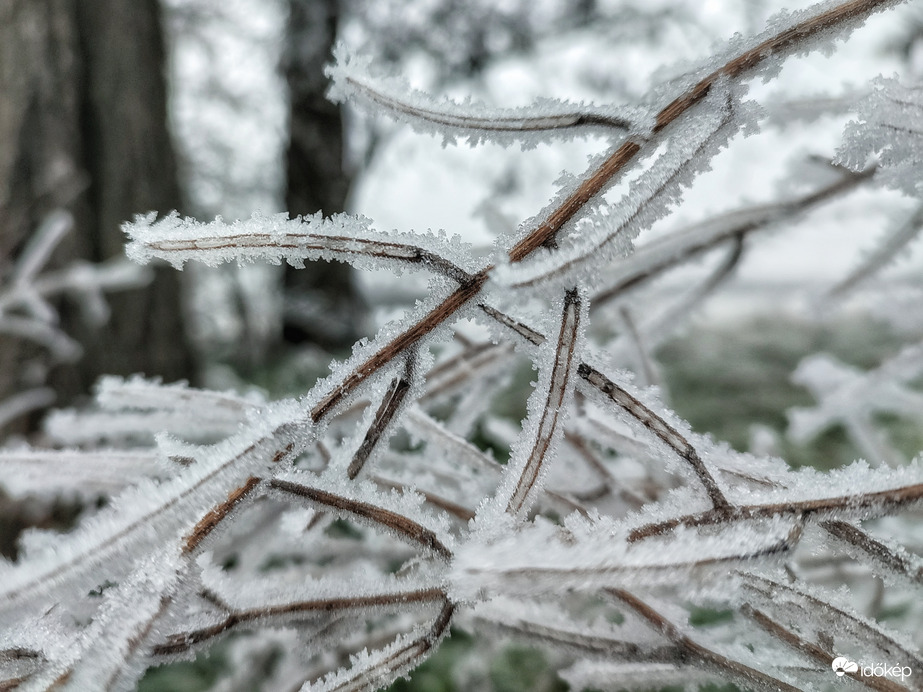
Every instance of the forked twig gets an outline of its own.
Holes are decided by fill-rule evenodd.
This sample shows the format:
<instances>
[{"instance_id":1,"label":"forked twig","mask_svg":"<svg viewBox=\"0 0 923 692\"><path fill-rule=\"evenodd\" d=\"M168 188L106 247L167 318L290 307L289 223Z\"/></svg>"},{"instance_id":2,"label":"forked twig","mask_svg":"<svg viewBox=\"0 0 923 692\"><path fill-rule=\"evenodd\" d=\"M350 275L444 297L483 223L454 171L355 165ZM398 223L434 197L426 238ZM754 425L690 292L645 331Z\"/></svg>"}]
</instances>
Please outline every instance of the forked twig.
<instances>
[{"instance_id":1,"label":"forked twig","mask_svg":"<svg viewBox=\"0 0 923 692\"><path fill-rule=\"evenodd\" d=\"M589 385L631 416L665 444L690 465L712 501L716 512L722 515L731 511L732 507L693 446L674 428L652 410L598 370L582 361L577 367L577 375ZM541 345L547 339L540 332L486 304L479 304L483 312L533 345Z\"/></svg>"}]
</instances>

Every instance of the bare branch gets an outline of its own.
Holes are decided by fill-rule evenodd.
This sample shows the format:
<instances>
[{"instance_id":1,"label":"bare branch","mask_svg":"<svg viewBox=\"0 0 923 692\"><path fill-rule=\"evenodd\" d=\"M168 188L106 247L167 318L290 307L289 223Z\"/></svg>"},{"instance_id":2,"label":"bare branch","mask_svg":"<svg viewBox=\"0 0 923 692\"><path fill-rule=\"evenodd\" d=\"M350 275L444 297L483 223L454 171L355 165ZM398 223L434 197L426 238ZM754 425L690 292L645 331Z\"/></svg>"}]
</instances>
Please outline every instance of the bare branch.
<instances>
[{"instance_id":1,"label":"bare branch","mask_svg":"<svg viewBox=\"0 0 923 692\"><path fill-rule=\"evenodd\" d=\"M418 266L444 275L460 283L471 281L471 275L436 251L416 244L395 242L392 236L375 233L367 219L341 214L326 218L318 215L288 219L286 213L267 219L258 214L249 220L226 224L220 218L206 224L188 219L182 220L175 213L155 222L155 215L140 216L122 227L132 239L126 250L129 257L144 264L154 258L164 259L178 266L192 259L214 264L235 260L262 258L275 259L282 257L295 264L311 258L352 262L365 260L384 260ZM271 232L266 231L267 220L273 228ZM419 244L424 238L412 236Z\"/></svg>"},{"instance_id":2,"label":"bare branch","mask_svg":"<svg viewBox=\"0 0 923 692\"><path fill-rule=\"evenodd\" d=\"M826 515L849 516L865 519L888 514L912 507L923 500L923 484L914 484L887 490L799 501L783 501L774 503L733 507L728 511L710 510L705 512L638 527L632 530L628 537L631 542L663 534L679 526L691 527L713 525L782 516L798 516L807 521L817 521Z\"/></svg>"},{"instance_id":3,"label":"bare branch","mask_svg":"<svg viewBox=\"0 0 923 692\"><path fill-rule=\"evenodd\" d=\"M239 626L261 621L289 621L295 617L314 617L338 612L361 611L387 606L422 603L434 603L444 601L445 597L441 589L434 588L365 596L355 596L332 598L324 598L242 610L229 609L225 618L210 626L190 631L172 634L163 642L154 647L154 654L159 655L167 655L179 653L201 643L222 635Z\"/></svg>"},{"instance_id":4,"label":"bare branch","mask_svg":"<svg viewBox=\"0 0 923 692\"><path fill-rule=\"evenodd\" d=\"M653 134L657 134L688 113L692 107L705 98L720 78L738 79L757 68L771 58L796 49L806 41L823 32L832 30L838 25L861 19L894 3L894 0L853 0L819 13L781 31L735 57L696 83L662 109L656 116ZM520 262L541 247L551 245L559 230L579 212L592 199L605 189L613 179L637 159L644 145L630 138L622 144L599 166L587 176L577 190L572 193L542 222L509 251L510 262Z\"/></svg>"},{"instance_id":5,"label":"bare branch","mask_svg":"<svg viewBox=\"0 0 923 692\"><path fill-rule=\"evenodd\" d=\"M694 447L677 431L659 416L626 391L593 367L583 363L578 368L578 375L610 400L628 413L668 446L680 457L688 463L704 487L714 506L713 512L717 516L729 516L733 508L724 495L711 473L707 468Z\"/></svg>"},{"instance_id":6,"label":"bare branch","mask_svg":"<svg viewBox=\"0 0 923 692\"><path fill-rule=\"evenodd\" d=\"M772 619L764 613L745 604L741 607L741 611L768 632L794 649L809 656L829 669L836 655L804 639ZM872 689L884 692L909 692L909 689L883 677L864 677L857 671L847 671L846 675Z\"/></svg>"},{"instance_id":7,"label":"bare branch","mask_svg":"<svg viewBox=\"0 0 923 692\"><path fill-rule=\"evenodd\" d=\"M506 507L507 512L514 515L520 515L534 498L536 486L544 463L559 429L566 399L573 386L573 362L579 333L582 302L575 288L566 292L559 336L556 345L549 386L535 430L535 438L531 443L531 449L524 463Z\"/></svg>"},{"instance_id":8,"label":"bare branch","mask_svg":"<svg viewBox=\"0 0 923 692\"><path fill-rule=\"evenodd\" d=\"M390 682L404 671L421 663L433 650L448 630L455 612L456 606L447 600L429 630L421 636L407 643L401 638L382 652L384 656L380 660L370 656L363 662L367 665L357 665L343 674L337 675L317 688L326 692L358 692L382 686Z\"/></svg>"},{"instance_id":9,"label":"bare branch","mask_svg":"<svg viewBox=\"0 0 923 692\"><path fill-rule=\"evenodd\" d=\"M923 585L923 566L919 559L907 554L904 550L889 546L883 542L874 538L860 528L849 522L837 520L820 521L820 526L834 537L856 550L860 551L880 567L889 573L898 574L915 586Z\"/></svg>"},{"instance_id":10,"label":"bare branch","mask_svg":"<svg viewBox=\"0 0 923 692\"><path fill-rule=\"evenodd\" d=\"M721 655L696 642L683 632L675 625L646 603L632 594L622 589L607 589L606 593L628 607L671 642L683 649L687 657L702 666L715 670L736 680L747 687L755 686L759 689L775 692L781 690L788 692L799 692L797 688L767 674Z\"/></svg>"},{"instance_id":11,"label":"bare branch","mask_svg":"<svg viewBox=\"0 0 923 692\"><path fill-rule=\"evenodd\" d=\"M489 274L484 270L462 285L436 306L422 319L393 339L351 372L348 376L335 386L312 408L310 413L312 420L316 423L326 418L339 403L367 379L416 344L424 337L453 316L471 300L479 294Z\"/></svg>"},{"instance_id":12,"label":"bare branch","mask_svg":"<svg viewBox=\"0 0 923 692\"><path fill-rule=\"evenodd\" d=\"M586 363L580 363L577 368L578 376L634 418L659 439L669 446L676 454L690 465L705 488L716 510L720 513L727 513L732 507L693 446L660 416L596 369ZM546 337L539 332L524 324L485 304L480 304L482 311L532 344L539 345L545 342Z\"/></svg>"},{"instance_id":13,"label":"bare branch","mask_svg":"<svg viewBox=\"0 0 923 692\"><path fill-rule=\"evenodd\" d=\"M256 477L249 477L243 485L230 492L226 501L216 506L198 522L192 531L186 538L185 544L183 549L185 553L193 552L223 520L227 518L236 506L249 495L262 480Z\"/></svg>"},{"instance_id":14,"label":"bare branch","mask_svg":"<svg viewBox=\"0 0 923 692\"><path fill-rule=\"evenodd\" d=\"M269 481L269 486L277 490L297 496L313 504L337 513L353 517L373 526L377 525L421 546L445 559L453 557L450 551L434 532L418 523L400 514L369 503L351 499L302 484L277 478Z\"/></svg>"},{"instance_id":15,"label":"bare branch","mask_svg":"<svg viewBox=\"0 0 923 692\"><path fill-rule=\"evenodd\" d=\"M348 92L350 98L360 98L403 119L423 121L435 125L456 130L462 135L471 130L474 136L481 136L481 132L494 133L524 133L549 132L590 127L621 130L631 129L632 124L628 119L608 112L612 110L564 103L544 103L539 107L515 109L489 109L485 106L454 103L440 104L434 103L428 106L418 105L385 91L382 84L373 84L369 78L363 79L353 72L343 76L339 88Z\"/></svg>"},{"instance_id":16,"label":"bare branch","mask_svg":"<svg viewBox=\"0 0 923 692\"><path fill-rule=\"evenodd\" d=\"M773 606L779 612L785 613L788 603L792 600L805 605L815 618L830 632L850 632L856 635L860 634L864 643L876 646L883 655L901 657L901 660L910 662L919 667L923 667L923 659L916 653L890 635L876 622L867 620L843 609L829 599L823 599L797 586L748 572L737 572L745 582L745 587L751 594L757 594L766 605Z\"/></svg>"},{"instance_id":17,"label":"bare branch","mask_svg":"<svg viewBox=\"0 0 923 692\"><path fill-rule=\"evenodd\" d=\"M355 453L347 470L347 475L351 480L356 478L362 470L379 441L385 439L393 420L400 409L411 388L415 360L415 356L412 352L405 360L405 365L403 374L393 380L391 386L384 396L373 420L360 446Z\"/></svg>"}]
</instances>

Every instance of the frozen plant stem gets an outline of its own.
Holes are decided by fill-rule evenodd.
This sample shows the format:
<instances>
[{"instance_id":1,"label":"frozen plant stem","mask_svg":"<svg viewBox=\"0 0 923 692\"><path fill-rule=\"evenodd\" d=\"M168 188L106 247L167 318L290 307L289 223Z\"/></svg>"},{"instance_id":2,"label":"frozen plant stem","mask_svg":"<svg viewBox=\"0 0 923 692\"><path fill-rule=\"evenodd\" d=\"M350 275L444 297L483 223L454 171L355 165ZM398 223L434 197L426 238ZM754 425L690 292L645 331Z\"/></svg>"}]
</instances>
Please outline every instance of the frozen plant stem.
<instances>
[{"instance_id":1,"label":"frozen plant stem","mask_svg":"<svg viewBox=\"0 0 923 692\"><path fill-rule=\"evenodd\" d=\"M847 31L890 2L831 2L774 20L760 37L736 40L723 56L632 109L553 103L512 110L434 101L365 70L361 60L338 50L334 94L444 136L522 144L592 131L611 137L611 147L486 261L437 234L385 233L361 216L255 217L230 224L146 215L127 225L133 259L172 261L343 261L364 269L426 272L432 294L354 353L301 399L276 402L130 378L101 381L93 410L58 413L45 432L58 446L81 445L81 451L11 450L0 452L0 479L34 465L8 492L53 497L72 484L85 498L104 491L109 501L69 533L27 536L19 561L0 564L0 689L78 689L88 681L129 690L148 665L188 656L230 635L228 688L256 661L279 655L266 689L371 690L386 686L427 659L450 629L486 625L573 653L573 666L560 672L574 688L628 688L728 680L752 690L799 690L826 674L837 651L923 668L913 645L915 611L882 625L863 617L843 581L887 577L888 589L919 589L923 566L903 547L917 539L905 514L923 506L923 463L796 470L768 456L744 455L697 433L618 368L620 355L605 325L606 310L621 315L651 381L657 340L746 266L740 260L759 231L780 226L873 182L890 158L860 171L830 170L834 182L812 184L808 193L726 213L630 250L631 243L681 201L683 190L732 137L757 123L742 82ZM844 391L854 380L879 387L900 414L912 409L919 351L910 348L863 379L847 369L815 364L819 391ZM538 371L520 430L493 412L495 398L523 359ZM643 295L652 280L717 248L722 260L671 301ZM689 608L727 609L735 615L716 629L686 626ZM35 289L41 246L21 268L16 291ZM881 516L897 527L889 538L859 523ZM486 325L494 342L465 335L466 319ZM874 689L903 689L897 682L853 678ZM617 182L628 183L619 202L602 199ZM876 421L863 402L854 402L869 426ZM904 228L887 248L901 245L913 234ZM246 632L273 630L272 640ZM107 478L101 456L114 463ZM18 327L13 315L0 328Z\"/></svg>"}]
</instances>

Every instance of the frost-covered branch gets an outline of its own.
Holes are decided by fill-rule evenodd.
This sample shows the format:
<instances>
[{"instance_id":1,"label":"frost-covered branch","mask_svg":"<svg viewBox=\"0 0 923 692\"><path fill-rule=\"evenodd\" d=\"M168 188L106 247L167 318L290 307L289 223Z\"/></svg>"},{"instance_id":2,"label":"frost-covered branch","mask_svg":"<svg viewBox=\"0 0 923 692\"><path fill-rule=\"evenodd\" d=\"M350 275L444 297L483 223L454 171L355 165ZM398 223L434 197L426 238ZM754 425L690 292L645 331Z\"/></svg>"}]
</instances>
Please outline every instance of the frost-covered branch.
<instances>
[{"instance_id":1,"label":"frost-covered branch","mask_svg":"<svg viewBox=\"0 0 923 692\"><path fill-rule=\"evenodd\" d=\"M228 224L219 219L206 224L190 219L182 219L175 212L157 221L154 213L137 217L133 222L124 224L123 228L131 239L126 251L129 257L144 264L156 258L168 261L176 268L193 259L212 266L225 262L261 259L276 263L284 259L294 266L303 267L305 260L319 260L348 262L361 267L381 266L376 261L394 262L394 266L420 266L460 282L471 280L469 273L444 257L442 252L449 253L447 240L432 236L426 238L416 234L406 234L407 242L395 242L395 235L378 233L372 229L370 220L343 214L324 219L320 214L290 220L286 212L267 218L256 213L251 219Z\"/></svg>"},{"instance_id":2,"label":"frost-covered branch","mask_svg":"<svg viewBox=\"0 0 923 692\"><path fill-rule=\"evenodd\" d=\"M357 102L373 113L386 113L397 120L407 122L419 131L438 134L451 141L457 136L466 137L471 145L484 141L510 143L518 140L525 149L536 145L539 134L558 135L574 130L613 130L623 132L633 128L633 120L639 114L612 107L604 108L544 99L532 106L516 109L498 109L475 103L439 102L422 92L414 90L400 80L373 75L369 59L349 55L344 46L340 46L335 53L336 63L326 71L334 82L329 95L333 100Z\"/></svg>"},{"instance_id":3,"label":"frost-covered branch","mask_svg":"<svg viewBox=\"0 0 923 692\"><path fill-rule=\"evenodd\" d=\"M16 559L0 562L0 688L131 689L147 666L187 656L233 634L225 686L253 684L240 668L275 655L282 660L271 683L321 690L375 690L408 673L434 653L451 627L504 632L568 654L553 661L576 687L634 688L724 680L759 690L820 688L837 653L847 651L922 669L916 605L884 625L862 615L861 593L835 587L880 575L880 594L906 596L921 585L920 540L907 517L923 505L923 460L906 463L899 453L827 472L789 467L781 458L740 452L692 429L658 394L614 367L625 344L595 304L613 300L649 383L654 380L659 340L745 268L744 254L761 230L780 227L835 201L885 168L913 168L878 140L894 123L861 106L871 136L846 148L854 172L746 207L728 197L718 215L632 248L635 240L680 204L685 190L737 133L753 133L762 110L744 99L750 78L773 79L785 57L825 48L892 1L849 0L777 17L755 38L737 38L685 76L668 80L631 106L598 107L543 100L525 109L496 109L429 98L342 52L333 70L337 95L443 136L523 144L603 130L610 140L580 177L564 176L558 193L511 237L500 237L489 260L444 235L381 231L363 216L259 216L230 224L147 214L126 225L130 255L138 261L269 262L341 261L363 270L426 270L428 295L378 331L297 399L277 401L133 377L102 379L92 406L51 415L41 440L67 449L12 446L0 451L0 481L8 495L48 502L67 495L100 502L79 517L72 532L26 531ZM806 360L800 372L820 403L792 421L811 434L844 420L873 447L877 411L919 417L920 346L916 344L869 373L819 360ZM47 281L41 270L63 229L60 218L38 235L0 294L0 331L34 330L33 339L65 353L44 297L76 280L73 274ZM656 279L716 248L727 250L719 265L680 282L681 296L645 296ZM871 97L877 105L900 111L903 143L919 119L917 94L883 81ZM874 272L916 233L917 213L860 271ZM693 608L731 614L712 628L688 623ZM873 143L883 153L875 167L856 160ZM892 680L877 681L878 689L905 689ZM529 365L538 373L528 393ZM777 114L773 127L793 125Z\"/></svg>"}]
</instances>

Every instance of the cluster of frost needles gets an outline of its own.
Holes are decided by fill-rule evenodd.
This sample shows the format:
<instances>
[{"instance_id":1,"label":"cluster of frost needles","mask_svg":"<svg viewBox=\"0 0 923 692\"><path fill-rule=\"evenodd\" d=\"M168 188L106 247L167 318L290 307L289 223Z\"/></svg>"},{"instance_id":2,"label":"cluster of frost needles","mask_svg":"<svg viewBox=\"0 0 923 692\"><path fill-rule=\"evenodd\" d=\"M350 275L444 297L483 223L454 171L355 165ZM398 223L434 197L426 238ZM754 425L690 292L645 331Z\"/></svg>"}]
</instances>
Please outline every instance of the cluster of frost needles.
<instances>
[{"instance_id":1,"label":"cluster of frost needles","mask_svg":"<svg viewBox=\"0 0 923 692\"><path fill-rule=\"evenodd\" d=\"M921 689L923 659L916 648L922 629L894 629L872 617L851 585L872 582L911 614L898 622L921 623L921 535L914 527L923 498L923 463L901 459L875 429L875 413L921 416L921 395L912 387L923 369L921 345L912 346L868 373L822 357L804 361L797 375L817 395L818 405L793 416L793 434L807 436L842 422L871 459L829 472L792 468L780 459L739 453L691 430L655 393L612 365L623 351L634 355L640 377L653 376L649 345L680 315L712 293L734 270L750 236L877 181L919 193L920 91L895 79L875 83L826 182L805 195L732 212L632 249L634 238L680 203L682 190L736 134L756 129L761 109L745 98L748 79L774 77L786 56L830 47L892 1L849 0L776 17L758 37L736 39L710 62L629 109L544 101L533 108L502 110L432 99L341 50L333 67L334 95L445 137L523 145L590 132L607 134L611 145L485 261L444 236L380 232L369 219L346 215L289 219L286 215L207 223L151 214L126 225L129 256L140 262L331 261L431 275L429 297L377 333L300 399L269 401L136 378L102 380L93 409L59 412L46 421L46 434L65 450L17 449L0 454L0 476L9 494L109 498L70 532L28 531L17 559L0 564L0 690L131 690L148 667L192 656L224 638L229 668L214 689L374 690L426 661L453 627L476 633L480 641L511 635L543 647L572 689L627 689L727 681L755 690L819 690L834 684L889 690ZM507 431L509 460L502 464L472 441L507 373L524 358L538 371L521 430ZM662 313L636 307L631 298L653 279L707 251L723 249L727 256L702 285L693 285ZM919 212L835 290L848 292L908 242L920 224ZM689 625L693 607L732 613L712 628ZM473 340L458 328L473 321L489 328L489 339ZM590 329L592 321L623 325L616 340ZM602 195L624 181L625 194L611 204ZM874 152L882 153L873 170L864 166Z\"/></svg>"}]
</instances>

